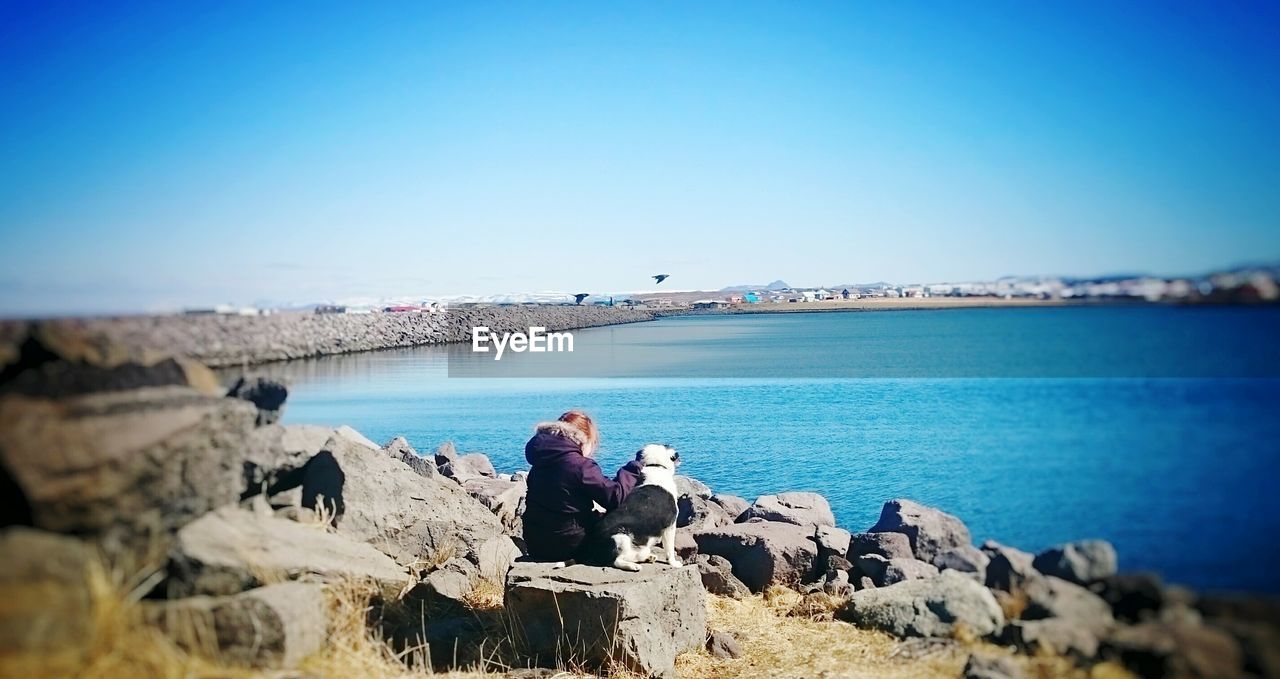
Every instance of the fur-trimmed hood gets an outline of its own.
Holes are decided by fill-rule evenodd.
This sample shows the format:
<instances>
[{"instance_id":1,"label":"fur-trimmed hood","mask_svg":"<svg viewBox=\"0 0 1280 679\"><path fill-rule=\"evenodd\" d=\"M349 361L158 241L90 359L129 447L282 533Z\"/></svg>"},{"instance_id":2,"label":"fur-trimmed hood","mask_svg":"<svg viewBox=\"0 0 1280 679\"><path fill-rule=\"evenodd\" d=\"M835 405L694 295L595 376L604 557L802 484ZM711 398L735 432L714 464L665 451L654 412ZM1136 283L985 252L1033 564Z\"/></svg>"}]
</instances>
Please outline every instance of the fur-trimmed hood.
<instances>
[{"instance_id":1,"label":"fur-trimmed hood","mask_svg":"<svg viewBox=\"0 0 1280 679\"><path fill-rule=\"evenodd\" d=\"M559 421L548 421L539 423L534 428L534 434L548 434L565 438L577 444L580 452L588 446L589 442L587 436L579 429L565 422Z\"/></svg>"}]
</instances>

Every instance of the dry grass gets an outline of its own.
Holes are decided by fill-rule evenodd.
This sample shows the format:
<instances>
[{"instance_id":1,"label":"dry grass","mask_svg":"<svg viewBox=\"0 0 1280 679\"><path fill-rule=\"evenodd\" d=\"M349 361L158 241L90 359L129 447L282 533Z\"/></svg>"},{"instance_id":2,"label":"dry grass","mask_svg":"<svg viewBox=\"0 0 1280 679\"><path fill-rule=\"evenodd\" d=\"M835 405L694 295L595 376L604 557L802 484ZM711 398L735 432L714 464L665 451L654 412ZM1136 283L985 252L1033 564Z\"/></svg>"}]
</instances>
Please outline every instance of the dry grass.
<instances>
[{"instance_id":1,"label":"dry grass","mask_svg":"<svg viewBox=\"0 0 1280 679\"><path fill-rule=\"evenodd\" d=\"M496 611L502 609L504 600L505 591L504 584L490 577L481 575L471 579L471 589L463 598L463 603L470 609L478 611Z\"/></svg>"}]
</instances>

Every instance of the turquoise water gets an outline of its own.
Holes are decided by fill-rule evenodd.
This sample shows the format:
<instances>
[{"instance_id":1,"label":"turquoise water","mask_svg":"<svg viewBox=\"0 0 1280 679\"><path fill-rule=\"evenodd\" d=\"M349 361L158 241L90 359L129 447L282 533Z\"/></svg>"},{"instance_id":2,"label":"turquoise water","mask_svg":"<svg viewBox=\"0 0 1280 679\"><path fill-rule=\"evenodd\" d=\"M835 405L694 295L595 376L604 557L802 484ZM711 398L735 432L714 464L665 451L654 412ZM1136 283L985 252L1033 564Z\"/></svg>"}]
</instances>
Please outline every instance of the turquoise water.
<instances>
[{"instance_id":1,"label":"turquoise water","mask_svg":"<svg viewBox=\"0 0 1280 679\"><path fill-rule=\"evenodd\" d=\"M784 490L814 490L829 498L841 526L857 531L873 524L885 499L908 496L963 517L978 542L989 537L1033 551L1064 540L1099 536L1116 543L1124 570L1157 569L1170 580L1210 589L1280 591L1273 576L1280 512L1275 484L1280 461L1280 382L1275 342L1280 323L1276 310L1137 308L1004 309L683 318L578 332L577 342L613 356L612 370L652 377L462 379L459 362L472 359L439 347L397 350L284 364L265 369L293 382L285 422L348 423L378 441L402 434L423 452L452 439L461 451L484 451L502 471L524 468L522 449L533 424L569 408L585 408L597 418L603 431L602 465L616 469L644 442L669 442L682 452L683 470L720 491L748 497ZM889 376L822 378L822 366L864 364L869 357L900 363ZM1087 337L1089 352L1067 348ZM695 366L683 378L677 365ZM984 356L964 358L980 346Z\"/></svg>"}]
</instances>

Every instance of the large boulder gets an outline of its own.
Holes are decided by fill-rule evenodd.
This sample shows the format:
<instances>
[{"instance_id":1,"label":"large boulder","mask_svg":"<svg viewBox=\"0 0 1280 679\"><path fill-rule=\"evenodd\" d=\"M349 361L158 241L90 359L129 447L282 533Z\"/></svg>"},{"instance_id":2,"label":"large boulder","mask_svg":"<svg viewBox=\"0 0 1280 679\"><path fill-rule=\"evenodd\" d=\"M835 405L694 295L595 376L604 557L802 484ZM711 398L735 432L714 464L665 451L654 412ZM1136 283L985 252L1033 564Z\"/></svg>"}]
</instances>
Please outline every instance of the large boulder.
<instances>
[{"instance_id":1,"label":"large boulder","mask_svg":"<svg viewBox=\"0 0 1280 679\"><path fill-rule=\"evenodd\" d=\"M370 448L342 436L334 436L303 470L302 503L305 508L320 508L340 534L371 544L405 565L432 558L443 549L456 549L476 562L476 549L488 539L503 532L496 516L454 483L421 476L376 448Z\"/></svg>"},{"instance_id":2,"label":"large boulder","mask_svg":"<svg viewBox=\"0 0 1280 679\"><path fill-rule=\"evenodd\" d=\"M240 399L253 403L258 409L257 423L260 425L277 423L281 418L288 393L288 387L281 381L259 376L241 376L228 390L226 396Z\"/></svg>"},{"instance_id":3,"label":"large boulder","mask_svg":"<svg viewBox=\"0 0 1280 679\"><path fill-rule=\"evenodd\" d=\"M722 556L732 564L734 575L755 593L773 584L794 585L808 581L816 575L817 546L804 529L798 528L793 524L761 521L736 524L701 531L694 534L699 553Z\"/></svg>"},{"instance_id":4,"label":"large boulder","mask_svg":"<svg viewBox=\"0 0 1280 679\"><path fill-rule=\"evenodd\" d=\"M979 636L991 635L1004 625L1004 615L990 591L970 578L954 571L945 571L934 578L901 582L890 586L858 591L837 612L837 616L860 627L882 630L899 637L951 637L960 624Z\"/></svg>"},{"instance_id":5,"label":"large boulder","mask_svg":"<svg viewBox=\"0 0 1280 679\"><path fill-rule=\"evenodd\" d=\"M523 478L519 480L506 480L499 478L478 477L467 480L463 485L465 491L493 513L498 519L507 534L517 536L522 534L522 521L527 491L527 483Z\"/></svg>"},{"instance_id":6,"label":"large boulder","mask_svg":"<svg viewBox=\"0 0 1280 679\"><path fill-rule=\"evenodd\" d=\"M707 635L705 594L696 568L673 568L657 564L645 565L639 573L580 565L557 569L548 564L518 563L511 569L506 582L505 607L510 629L521 631L516 644L521 652L542 663L573 664L596 671L619 665L644 676L675 677L675 656L702 648Z\"/></svg>"},{"instance_id":7,"label":"large boulder","mask_svg":"<svg viewBox=\"0 0 1280 679\"><path fill-rule=\"evenodd\" d=\"M979 582L985 582L987 567L991 558L985 553L971 545L963 545L942 553L933 560L933 564L941 570L954 570L968 574Z\"/></svg>"},{"instance_id":8,"label":"large boulder","mask_svg":"<svg viewBox=\"0 0 1280 679\"><path fill-rule=\"evenodd\" d=\"M732 495L717 493L708 498L710 501L720 506L731 519L736 522L739 517L749 509L750 505L745 499Z\"/></svg>"},{"instance_id":9,"label":"large boulder","mask_svg":"<svg viewBox=\"0 0 1280 679\"><path fill-rule=\"evenodd\" d=\"M952 549L971 544L971 537L968 529L960 519L939 510L905 499L896 499L885 503L879 521L868 531L874 533L894 532L906 535L911 545L914 556L923 561L932 563L934 559Z\"/></svg>"},{"instance_id":10,"label":"large boulder","mask_svg":"<svg viewBox=\"0 0 1280 679\"><path fill-rule=\"evenodd\" d=\"M732 564L723 557L716 555L696 554L689 563L698 569L704 589L709 593L716 595L740 599L749 594L749 589L732 573Z\"/></svg>"},{"instance_id":11,"label":"large boulder","mask_svg":"<svg viewBox=\"0 0 1280 679\"><path fill-rule=\"evenodd\" d=\"M832 526L817 526L815 530L814 539L818 549L817 570L825 573L831 566L833 559L838 559L837 566L843 565L844 570L848 569L846 557L849 552L851 541L851 535L847 530Z\"/></svg>"},{"instance_id":12,"label":"large boulder","mask_svg":"<svg viewBox=\"0 0 1280 679\"><path fill-rule=\"evenodd\" d=\"M50 658L56 654L67 654L72 665L91 640L93 620L92 600L88 580L88 569L93 565L93 550L77 539L24 527L9 527L0 531L0 620L0 656Z\"/></svg>"},{"instance_id":13,"label":"large boulder","mask_svg":"<svg viewBox=\"0 0 1280 679\"><path fill-rule=\"evenodd\" d=\"M195 597L176 600L144 603L143 616L151 624L160 628L183 649L208 656L221 663L264 669L287 669L296 667L301 660L319 651L327 639L328 608L323 584L291 582L271 585L226 597Z\"/></svg>"},{"instance_id":14,"label":"large boulder","mask_svg":"<svg viewBox=\"0 0 1280 679\"><path fill-rule=\"evenodd\" d=\"M316 425L267 425L259 427L252 432L244 463L244 487L242 491L242 499L262 493L269 497L301 485L302 470L308 461L321 450L334 433L332 428Z\"/></svg>"},{"instance_id":15,"label":"large boulder","mask_svg":"<svg viewBox=\"0 0 1280 679\"><path fill-rule=\"evenodd\" d=\"M989 540L983 544L981 551L989 558L986 570L986 585L990 588L1007 592L1012 592L1019 589L1028 581L1036 578L1040 575L1033 565L1033 555Z\"/></svg>"},{"instance_id":16,"label":"large boulder","mask_svg":"<svg viewBox=\"0 0 1280 679\"><path fill-rule=\"evenodd\" d=\"M1021 616L1024 620L1057 619L1067 621L1075 628L1086 630L1099 637L1115 625L1110 606L1097 595L1073 583L1051 576L1044 576L1027 582L1023 588L1028 603Z\"/></svg>"},{"instance_id":17,"label":"large boulder","mask_svg":"<svg viewBox=\"0 0 1280 679\"><path fill-rule=\"evenodd\" d=\"M177 529L213 508L239 500L244 480L244 462L257 412L252 403L207 395L185 387L159 387L120 392L103 392L54 401L16 396L0 397L0 467L8 471L26 503L29 522L42 529L91 537L112 554L127 553L143 561Z\"/></svg>"},{"instance_id":18,"label":"large boulder","mask_svg":"<svg viewBox=\"0 0 1280 679\"><path fill-rule=\"evenodd\" d=\"M709 499L713 496L713 492L706 484L694 478L683 475L677 475L675 478L677 490L677 495L681 497L697 497L705 500Z\"/></svg>"},{"instance_id":19,"label":"large boulder","mask_svg":"<svg viewBox=\"0 0 1280 679\"><path fill-rule=\"evenodd\" d=\"M689 528L696 531L732 524L734 520L724 511L721 506L697 495L681 495L677 501L677 526Z\"/></svg>"},{"instance_id":20,"label":"large boulder","mask_svg":"<svg viewBox=\"0 0 1280 679\"><path fill-rule=\"evenodd\" d=\"M834 526L835 520L828 502L822 495L810 492L788 492L759 497L737 520L744 522L755 518L767 521L780 522L809 527L825 525Z\"/></svg>"},{"instance_id":21,"label":"large boulder","mask_svg":"<svg viewBox=\"0 0 1280 679\"><path fill-rule=\"evenodd\" d=\"M1000 632L998 640L1003 644L1011 646L1029 655L1045 653L1072 657L1078 660L1086 660L1094 658L1098 654L1099 640L1097 634L1088 629L1078 626L1070 620L1056 619L1042 619L1040 620L1011 620Z\"/></svg>"},{"instance_id":22,"label":"large boulder","mask_svg":"<svg viewBox=\"0 0 1280 679\"><path fill-rule=\"evenodd\" d=\"M438 472L434 462L420 456L404 437L395 437L382 447L383 451L390 457L406 464L416 473L424 477L431 478L436 476Z\"/></svg>"},{"instance_id":23,"label":"large boulder","mask_svg":"<svg viewBox=\"0 0 1280 679\"><path fill-rule=\"evenodd\" d=\"M939 571L935 566L916 559L891 559L886 562L884 572L880 579L875 581L878 587L884 587L908 580L927 579L938 575Z\"/></svg>"},{"instance_id":24,"label":"large boulder","mask_svg":"<svg viewBox=\"0 0 1280 679\"><path fill-rule=\"evenodd\" d=\"M350 578L370 580L378 585L384 596L394 597L409 583L409 573L383 553L366 544L326 531L322 525L309 525L233 507L223 507L180 529L171 555L168 588L170 597L201 595L220 596L234 594L273 582L293 580L327 582Z\"/></svg>"},{"instance_id":25,"label":"large boulder","mask_svg":"<svg viewBox=\"0 0 1280 679\"><path fill-rule=\"evenodd\" d=\"M1244 676L1242 651L1236 640L1227 633L1207 626L1153 621L1126 627L1118 627L1103 641L1100 653L1105 657L1113 658L1139 676L1153 678L1233 679Z\"/></svg>"},{"instance_id":26,"label":"large boulder","mask_svg":"<svg viewBox=\"0 0 1280 679\"><path fill-rule=\"evenodd\" d=\"M1058 577L1078 585L1087 585L1093 582L1117 574L1117 557L1115 549L1109 542L1101 540L1085 540L1055 546L1038 554L1033 561L1033 566L1043 574Z\"/></svg>"},{"instance_id":27,"label":"large boulder","mask_svg":"<svg viewBox=\"0 0 1280 679\"><path fill-rule=\"evenodd\" d=\"M847 554L848 561L855 562L862 556L875 555L886 559L899 558L914 558L910 540L903 533L856 533L851 536L850 547Z\"/></svg>"}]
</instances>

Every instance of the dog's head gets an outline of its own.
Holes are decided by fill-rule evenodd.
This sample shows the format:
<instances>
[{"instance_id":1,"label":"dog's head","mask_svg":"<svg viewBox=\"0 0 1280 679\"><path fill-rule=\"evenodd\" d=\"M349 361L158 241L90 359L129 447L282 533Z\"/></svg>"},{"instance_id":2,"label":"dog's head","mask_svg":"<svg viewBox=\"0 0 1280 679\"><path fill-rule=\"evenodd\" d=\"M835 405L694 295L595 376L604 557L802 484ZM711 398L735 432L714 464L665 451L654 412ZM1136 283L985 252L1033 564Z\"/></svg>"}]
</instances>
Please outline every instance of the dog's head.
<instances>
[{"instance_id":1,"label":"dog's head","mask_svg":"<svg viewBox=\"0 0 1280 679\"><path fill-rule=\"evenodd\" d=\"M638 451L635 459L640 462L644 468L661 468L673 472L680 461L678 452L670 446L662 444L648 444Z\"/></svg>"}]
</instances>

